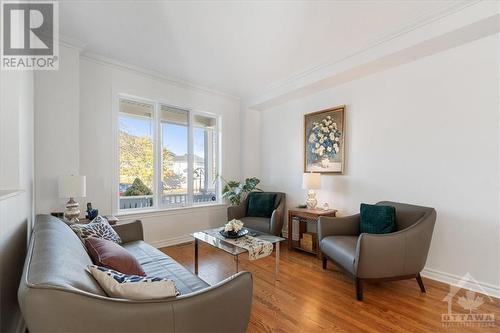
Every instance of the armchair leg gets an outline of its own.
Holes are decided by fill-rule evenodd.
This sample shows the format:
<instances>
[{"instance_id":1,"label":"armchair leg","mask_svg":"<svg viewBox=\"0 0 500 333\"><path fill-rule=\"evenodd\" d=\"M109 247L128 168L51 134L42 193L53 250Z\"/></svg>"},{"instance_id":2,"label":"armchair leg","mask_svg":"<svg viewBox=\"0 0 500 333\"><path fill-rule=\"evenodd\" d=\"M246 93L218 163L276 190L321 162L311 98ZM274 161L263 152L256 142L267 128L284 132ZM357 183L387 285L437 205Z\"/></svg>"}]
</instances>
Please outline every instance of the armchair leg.
<instances>
[{"instance_id":1,"label":"armchair leg","mask_svg":"<svg viewBox=\"0 0 500 333\"><path fill-rule=\"evenodd\" d=\"M322 267L323 269L327 269L327 258L323 253L322 255Z\"/></svg>"},{"instance_id":2,"label":"armchair leg","mask_svg":"<svg viewBox=\"0 0 500 333\"><path fill-rule=\"evenodd\" d=\"M358 301L362 301L363 299L363 290L362 281L361 279L356 277L355 280L356 293L356 297Z\"/></svg>"},{"instance_id":3,"label":"armchair leg","mask_svg":"<svg viewBox=\"0 0 500 333\"><path fill-rule=\"evenodd\" d=\"M416 279L419 285L420 289L422 293L426 293L426 290L421 277L420 273L418 273L416 277Z\"/></svg>"}]
</instances>

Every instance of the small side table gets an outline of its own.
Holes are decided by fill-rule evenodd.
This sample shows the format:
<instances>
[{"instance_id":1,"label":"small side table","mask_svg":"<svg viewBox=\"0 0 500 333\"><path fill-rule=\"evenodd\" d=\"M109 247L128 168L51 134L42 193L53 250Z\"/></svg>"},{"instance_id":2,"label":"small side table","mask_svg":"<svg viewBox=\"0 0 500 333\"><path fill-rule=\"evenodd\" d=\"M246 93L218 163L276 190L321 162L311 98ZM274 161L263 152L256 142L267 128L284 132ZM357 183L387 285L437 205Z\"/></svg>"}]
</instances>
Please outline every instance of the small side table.
<instances>
[{"instance_id":1,"label":"small side table","mask_svg":"<svg viewBox=\"0 0 500 333\"><path fill-rule=\"evenodd\" d=\"M288 211L288 246L289 250L296 249L310 253L315 254L319 258L321 258L321 251L319 251L319 243L317 239L316 240L317 247L315 251L311 251L307 249L302 248L299 241L293 241L293 219L298 217L299 221L299 239L302 238L303 233L307 232L307 222L316 222L322 216L335 217L337 212L338 211L333 209L329 210L316 209L298 208L293 208Z\"/></svg>"}]
</instances>

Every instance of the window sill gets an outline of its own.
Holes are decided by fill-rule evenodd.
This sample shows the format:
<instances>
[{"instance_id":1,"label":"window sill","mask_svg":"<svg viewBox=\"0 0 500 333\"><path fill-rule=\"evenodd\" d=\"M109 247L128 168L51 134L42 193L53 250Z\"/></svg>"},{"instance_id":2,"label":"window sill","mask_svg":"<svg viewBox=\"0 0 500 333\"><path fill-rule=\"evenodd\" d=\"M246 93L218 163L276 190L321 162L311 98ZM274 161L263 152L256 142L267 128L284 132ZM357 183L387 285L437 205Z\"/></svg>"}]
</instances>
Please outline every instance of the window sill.
<instances>
[{"instance_id":1,"label":"window sill","mask_svg":"<svg viewBox=\"0 0 500 333\"><path fill-rule=\"evenodd\" d=\"M0 201L5 200L12 197L19 195L25 192L24 190L16 189L12 190L0 190Z\"/></svg>"},{"instance_id":2,"label":"window sill","mask_svg":"<svg viewBox=\"0 0 500 333\"><path fill-rule=\"evenodd\" d=\"M216 203L214 204L194 205L181 207L177 207L156 209L151 209L129 210L131 211L122 210L115 214L114 215L118 217L123 217L124 219L131 218L139 216L143 217L158 216L185 214L191 210L208 209L220 209L228 205L224 203Z\"/></svg>"}]
</instances>

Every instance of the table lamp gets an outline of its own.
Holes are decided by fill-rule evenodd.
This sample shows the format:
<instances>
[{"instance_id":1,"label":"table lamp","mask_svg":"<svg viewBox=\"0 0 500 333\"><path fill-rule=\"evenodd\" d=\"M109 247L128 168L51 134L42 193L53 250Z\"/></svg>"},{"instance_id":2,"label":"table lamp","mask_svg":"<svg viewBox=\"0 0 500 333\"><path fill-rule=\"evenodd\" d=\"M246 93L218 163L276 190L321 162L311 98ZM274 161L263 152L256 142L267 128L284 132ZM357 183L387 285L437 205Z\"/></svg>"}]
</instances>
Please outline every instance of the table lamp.
<instances>
[{"instance_id":1,"label":"table lamp","mask_svg":"<svg viewBox=\"0 0 500 333\"><path fill-rule=\"evenodd\" d=\"M320 189L321 185L320 173L304 173L303 176L303 182L302 186L304 190L305 189L309 191L307 196L306 203L308 209L313 209L317 206L316 193L313 191L316 189Z\"/></svg>"},{"instance_id":2,"label":"table lamp","mask_svg":"<svg viewBox=\"0 0 500 333\"><path fill-rule=\"evenodd\" d=\"M58 183L58 192L60 198L70 198L66 205L66 208L64 214L64 218L70 223L78 223L79 219L80 211L78 207L80 205L73 199L76 197L86 197L86 176L78 176L72 175L70 176L60 176Z\"/></svg>"}]
</instances>

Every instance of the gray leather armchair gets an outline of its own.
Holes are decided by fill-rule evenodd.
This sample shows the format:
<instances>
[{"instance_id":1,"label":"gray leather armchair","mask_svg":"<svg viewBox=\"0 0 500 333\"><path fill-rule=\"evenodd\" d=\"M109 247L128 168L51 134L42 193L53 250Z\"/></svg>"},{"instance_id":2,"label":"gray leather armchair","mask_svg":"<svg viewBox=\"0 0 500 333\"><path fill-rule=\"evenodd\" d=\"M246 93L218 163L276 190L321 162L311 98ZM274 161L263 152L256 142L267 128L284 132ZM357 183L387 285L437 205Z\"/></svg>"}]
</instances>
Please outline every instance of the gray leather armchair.
<instances>
[{"instance_id":1,"label":"gray leather armchair","mask_svg":"<svg viewBox=\"0 0 500 333\"><path fill-rule=\"evenodd\" d=\"M246 226L252 229L272 234L278 236L280 235L283 227L286 201L286 194L281 192L265 192L268 193L272 193L276 194L275 203L275 208L270 218L256 217L252 217L246 216L248 203L248 197L244 200L242 204L238 206L229 206L227 211L228 221L235 219L241 220L244 224Z\"/></svg>"},{"instance_id":2,"label":"gray leather armchair","mask_svg":"<svg viewBox=\"0 0 500 333\"><path fill-rule=\"evenodd\" d=\"M394 202L383 201L376 204L394 206L396 211L396 231L388 234L368 234L359 232L360 214L344 217L320 217L318 224L318 236L320 247L322 253L323 269L327 268L327 260L330 260L342 268L355 279L357 300L362 300L363 296L362 285L363 280L376 280L380 281L416 278L422 292L426 292L420 274L425 265L430 245L437 212L432 208Z\"/></svg>"}]
</instances>

